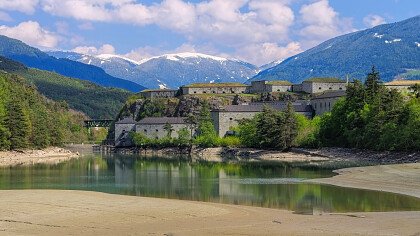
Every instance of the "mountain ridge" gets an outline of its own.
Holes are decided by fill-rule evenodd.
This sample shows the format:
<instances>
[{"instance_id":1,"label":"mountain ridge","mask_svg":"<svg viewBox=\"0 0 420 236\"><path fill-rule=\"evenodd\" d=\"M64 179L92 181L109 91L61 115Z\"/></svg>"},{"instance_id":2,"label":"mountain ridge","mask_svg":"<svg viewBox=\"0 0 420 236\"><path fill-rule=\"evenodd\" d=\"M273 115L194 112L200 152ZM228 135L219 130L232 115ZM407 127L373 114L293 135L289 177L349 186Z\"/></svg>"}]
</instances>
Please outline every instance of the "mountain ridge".
<instances>
[{"instance_id":1,"label":"mountain ridge","mask_svg":"<svg viewBox=\"0 0 420 236\"><path fill-rule=\"evenodd\" d=\"M0 55L22 63L26 66L58 73L62 75L89 81L107 87L113 87L120 88L135 92L145 89L146 88L138 84L115 77L108 74L102 69L92 65L88 65L68 59L60 58L60 59L53 57L42 51L26 44L19 40L0 35Z\"/></svg>"},{"instance_id":2,"label":"mountain ridge","mask_svg":"<svg viewBox=\"0 0 420 236\"><path fill-rule=\"evenodd\" d=\"M133 60L120 55L113 55L109 54L93 56L81 54L77 55L73 52L66 53L62 51L56 52L47 52L52 56L74 60L88 64L92 64L102 68L108 73L119 78L123 78L150 88L176 88L190 83L205 82L244 82L258 73L258 67L246 62L234 59L230 59L199 53L192 53L188 52L172 54L166 54L149 58L139 61Z\"/></svg>"},{"instance_id":3,"label":"mountain ridge","mask_svg":"<svg viewBox=\"0 0 420 236\"><path fill-rule=\"evenodd\" d=\"M402 79L404 74L411 70L420 70L420 16L417 16L397 23L386 24L336 37L326 41L304 52L288 58L278 65L260 72L260 73L248 81L261 80L288 80L292 82L297 83L312 77L335 77L344 78L348 75L352 78L365 79L365 71L369 71L369 68L375 65L380 72L383 80L388 81L396 79Z\"/></svg>"}]
</instances>

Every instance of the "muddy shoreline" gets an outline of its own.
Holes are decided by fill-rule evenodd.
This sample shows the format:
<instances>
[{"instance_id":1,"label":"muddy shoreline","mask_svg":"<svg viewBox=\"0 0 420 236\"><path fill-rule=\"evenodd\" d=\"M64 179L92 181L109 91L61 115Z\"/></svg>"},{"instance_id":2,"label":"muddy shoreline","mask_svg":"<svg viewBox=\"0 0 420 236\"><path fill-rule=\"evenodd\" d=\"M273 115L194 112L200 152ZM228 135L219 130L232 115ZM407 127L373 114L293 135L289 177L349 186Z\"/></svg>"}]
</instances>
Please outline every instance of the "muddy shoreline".
<instances>
[{"instance_id":1,"label":"muddy shoreline","mask_svg":"<svg viewBox=\"0 0 420 236\"><path fill-rule=\"evenodd\" d=\"M38 164L55 164L73 159L74 158L79 158L80 154L77 152L73 152L63 148L55 147L52 147L41 150L32 150L10 151L0 151L0 167L19 166L31 165Z\"/></svg>"}]
</instances>

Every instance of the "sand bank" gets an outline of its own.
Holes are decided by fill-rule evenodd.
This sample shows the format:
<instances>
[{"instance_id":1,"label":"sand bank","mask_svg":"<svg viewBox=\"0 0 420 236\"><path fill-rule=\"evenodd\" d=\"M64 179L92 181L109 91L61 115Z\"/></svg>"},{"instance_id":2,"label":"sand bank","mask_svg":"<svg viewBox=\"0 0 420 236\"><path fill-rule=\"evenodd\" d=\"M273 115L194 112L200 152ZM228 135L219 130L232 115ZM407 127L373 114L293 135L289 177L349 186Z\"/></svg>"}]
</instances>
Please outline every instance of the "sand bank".
<instances>
[{"instance_id":1,"label":"sand bank","mask_svg":"<svg viewBox=\"0 0 420 236\"><path fill-rule=\"evenodd\" d=\"M29 165L42 163L53 164L66 161L80 156L77 152L72 152L62 148L52 147L47 149L39 150L32 150L14 151L0 152L0 167L10 166L25 165Z\"/></svg>"},{"instance_id":2,"label":"sand bank","mask_svg":"<svg viewBox=\"0 0 420 236\"><path fill-rule=\"evenodd\" d=\"M309 180L306 182L312 182L316 183L329 184L338 186L374 190L390 192L403 194L413 196L420 198L420 163L413 163L411 164L406 164L388 165L378 166L360 167L341 169L334 171L339 174L331 178Z\"/></svg>"},{"instance_id":3,"label":"sand bank","mask_svg":"<svg viewBox=\"0 0 420 236\"><path fill-rule=\"evenodd\" d=\"M328 214L312 216L306 215L298 215L288 211L262 208L219 204L115 195L92 192L43 190L0 191L0 234L7 235L416 235L420 234L420 212L370 213Z\"/></svg>"}]
</instances>

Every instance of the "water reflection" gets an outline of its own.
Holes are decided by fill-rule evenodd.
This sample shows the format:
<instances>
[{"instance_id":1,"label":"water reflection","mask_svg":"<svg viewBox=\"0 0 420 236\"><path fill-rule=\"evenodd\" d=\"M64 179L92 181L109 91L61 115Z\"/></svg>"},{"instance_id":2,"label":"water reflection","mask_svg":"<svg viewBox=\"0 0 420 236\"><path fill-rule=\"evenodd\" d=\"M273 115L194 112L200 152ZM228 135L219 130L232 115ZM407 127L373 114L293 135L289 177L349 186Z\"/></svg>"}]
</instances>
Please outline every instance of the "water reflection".
<instances>
[{"instance_id":1,"label":"water reflection","mask_svg":"<svg viewBox=\"0 0 420 236\"><path fill-rule=\"evenodd\" d=\"M289 165L232 164L191 163L183 161L148 160L132 157L101 157L95 156L90 158L75 160L57 165L40 165L28 167L20 167L0 169L0 189L65 189L88 190L120 194L215 202L287 209L300 213L313 214L324 212L386 211L405 210L420 210L420 200L412 197L379 192L302 183L302 179L326 177L333 176L330 170L300 168Z\"/></svg>"}]
</instances>

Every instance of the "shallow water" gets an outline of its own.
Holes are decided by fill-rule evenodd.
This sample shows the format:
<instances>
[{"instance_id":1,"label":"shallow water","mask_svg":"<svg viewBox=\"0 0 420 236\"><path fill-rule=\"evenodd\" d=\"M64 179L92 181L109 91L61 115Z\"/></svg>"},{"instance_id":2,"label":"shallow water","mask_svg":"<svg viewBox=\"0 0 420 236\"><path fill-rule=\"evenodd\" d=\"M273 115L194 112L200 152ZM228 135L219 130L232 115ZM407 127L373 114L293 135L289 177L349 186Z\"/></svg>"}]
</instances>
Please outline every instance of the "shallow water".
<instances>
[{"instance_id":1,"label":"shallow water","mask_svg":"<svg viewBox=\"0 0 420 236\"><path fill-rule=\"evenodd\" d=\"M23 167L16 167L0 169L0 189L65 189L98 191L107 193L190 200L255 206L293 210L297 213L314 214L325 212L352 212L420 210L420 199L396 194L315 184L302 183L303 179L330 177L334 175L331 170L311 167L296 167L290 164L285 165L249 164L193 163L179 160L171 161L159 159L144 159L133 156L113 156L103 157L96 155L55 165L39 165Z\"/></svg>"}]
</instances>

